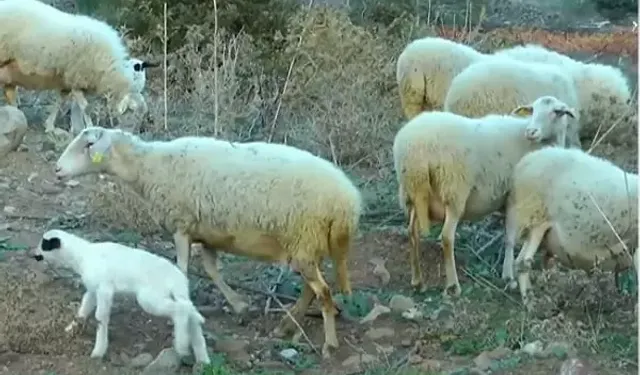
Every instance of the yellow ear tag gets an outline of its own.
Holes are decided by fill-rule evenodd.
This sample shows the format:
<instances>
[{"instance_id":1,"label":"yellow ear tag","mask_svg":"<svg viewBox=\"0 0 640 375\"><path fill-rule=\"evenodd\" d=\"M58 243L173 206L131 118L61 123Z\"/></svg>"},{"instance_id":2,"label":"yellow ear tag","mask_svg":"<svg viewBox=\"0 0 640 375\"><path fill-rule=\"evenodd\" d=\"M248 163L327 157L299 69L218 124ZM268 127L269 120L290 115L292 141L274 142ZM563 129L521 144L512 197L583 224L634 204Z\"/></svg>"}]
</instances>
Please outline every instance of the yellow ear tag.
<instances>
[{"instance_id":1,"label":"yellow ear tag","mask_svg":"<svg viewBox=\"0 0 640 375\"><path fill-rule=\"evenodd\" d=\"M103 158L103 154L98 152L96 152L92 157L92 161L94 164L98 164L102 162Z\"/></svg>"}]
</instances>

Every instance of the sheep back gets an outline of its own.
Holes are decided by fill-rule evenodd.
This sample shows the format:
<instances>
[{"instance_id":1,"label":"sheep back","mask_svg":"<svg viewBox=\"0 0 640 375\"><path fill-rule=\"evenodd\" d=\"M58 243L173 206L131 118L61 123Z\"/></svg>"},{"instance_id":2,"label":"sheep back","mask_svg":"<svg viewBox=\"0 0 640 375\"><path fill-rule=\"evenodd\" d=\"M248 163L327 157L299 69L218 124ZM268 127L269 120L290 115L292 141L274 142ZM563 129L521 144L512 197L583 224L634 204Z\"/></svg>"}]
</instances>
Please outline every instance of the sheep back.
<instances>
[{"instance_id":1,"label":"sheep back","mask_svg":"<svg viewBox=\"0 0 640 375\"><path fill-rule=\"evenodd\" d=\"M501 114L507 114L520 105L532 102L542 96L551 95L579 111L578 94L571 78L559 67L553 65L540 63L527 63L507 58L494 57L472 64L454 78L445 99L444 110L470 117L481 117L492 113ZM576 119L569 122L567 133L567 140L579 140L580 119Z\"/></svg>"},{"instance_id":2,"label":"sheep back","mask_svg":"<svg viewBox=\"0 0 640 375\"><path fill-rule=\"evenodd\" d=\"M211 245L229 245L223 239L275 240L288 254L301 259L329 255L334 248L349 242L356 232L362 208L361 194L345 173L328 161L290 146L269 146L261 142L252 142L249 146L208 138L185 137L169 142L151 142L140 148L140 141L129 143L121 169L139 177L138 192L151 202L151 212L167 230L174 232L178 229L190 234L194 242L201 242ZM143 150L136 156L132 156L136 150ZM252 253L242 255L260 257Z\"/></svg>"},{"instance_id":3,"label":"sheep back","mask_svg":"<svg viewBox=\"0 0 640 375\"><path fill-rule=\"evenodd\" d=\"M612 253L619 255L623 249L616 235L599 210L603 212L613 227L629 249L636 249L638 240L638 209L637 174L627 173L609 161L586 153L580 150L555 148L548 147L532 152L523 157L514 169L512 197L520 233L543 223L551 223L551 229L541 244L554 253L563 264L570 267L589 270L598 258L600 267L613 271L618 266L624 269L631 266L631 260L623 256L616 260Z\"/></svg>"},{"instance_id":4,"label":"sheep back","mask_svg":"<svg viewBox=\"0 0 640 375\"><path fill-rule=\"evenodd\" d=\"M402 105L406 118L410 119L423 110L437 110L442 109L445 95L453 78L461 71L472 63L481 59L484 55L471 47L442 38L428 37L411 41L398 57L396 75Z\"/></svg>"}]
</instances>

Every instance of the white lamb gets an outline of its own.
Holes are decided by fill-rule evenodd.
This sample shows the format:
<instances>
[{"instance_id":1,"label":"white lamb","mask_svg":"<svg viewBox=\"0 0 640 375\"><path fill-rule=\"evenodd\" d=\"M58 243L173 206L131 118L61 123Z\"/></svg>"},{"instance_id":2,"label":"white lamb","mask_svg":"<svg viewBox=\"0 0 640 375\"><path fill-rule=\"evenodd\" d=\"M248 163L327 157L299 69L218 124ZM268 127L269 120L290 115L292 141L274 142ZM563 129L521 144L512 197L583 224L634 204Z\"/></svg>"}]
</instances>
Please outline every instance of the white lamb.
<instances>
[{"instance_id":1,"label":"white lamb","mask_svg":"<svg viewBox=\"0 0 640 375\"><path fill-rule=\"evenodd\" d=\"M446 93L453 78L465 68L473 63L482 59L485 55L468 46L446 39L434 37L427 37L411 41L398 57L396 74L401 102L405 116L409 120L425 110L438 110L442 109Z\"/></svg>"},{"instance_id":2,"label":"white lamb","mask_svg":"<svg viewBox=\"0 0 640 375\"><path fill-rule=\"evenodd\" d=\"M570 268L589 270L596 266L602 269L617 272L635 266L631 254L638 246L638 174L626 172L609 161L575 149L545 148L525 155L515 167L506 213L506 244L504 268L514 288L513 250L517 240L526 233L525 242L515 262L520 290L524 304L530 307L530 283L529 274L534 256L540 246L555 255L558 261Z\"/></svg>"},{"instance_id":3,"label":"white lamb","mask_svg":"<svg viewBox=\"0 0 640 375\"><path fill-rule=\"evenodd\" d=\"M94 309L98 325L94 347L91 353L92 358L102 358L108 349L108 328L112 303L115 294L133 294L142 308L150 314L171 318L174 326L174 347L180 356L189 356L191 347L197 362L206 364L210 362L201 326L205 320L192 303L189 296L188 278L172 263L161 257L146 251L111 242L91 242L65 231L54 229L43 234L41 244L30 254L38 261L46 260L71 269L79 275L86 290L84 294L76 317L82 324ZM74 319L65 331L71 332L79 322Z\"/></svg>"},{"instance_id":4,"label":"white lamb","mask_svg":"<svg viewBox=\"0 0 640 375\"><path fill-rule=\"evenodd\" d=\"M9 105L0 107L0 158L3 158L11 152L16 150L22 142L28 129L27 125L28 125L26 117L22 111L15 107Z\"/></svg>"},{"instance_id":5,"label":"white lamb","mask_svg":"<svg viewBox=\"0 0 640 375\"><path fill-rule=\"evenodd\" d=\"M344 172L328 161L289 146L259 146L257 141L244 146L208 137L186 137L167 142L148 142L122 130L95 127L85 129L67 147L56 163L56 174L61 179L91 173L107 173L119 177L149 203L151 212L174 237L179 267L186 273L191 243L202 243L207 249L201 252L204 268L235 311L241 314L249 305L227 285L216 266L218 250L266 261L288 263L304 277L305 285L301 296L290 312L297 319L301 319L314 297L321 299L325 330L324 357L330 356L329 347L338 347L335 323L336 310L330 290L322 275L320 267L323 258L329 257L335 262L339 289L348 296L351 292L347 267L347 256L357 229L362 207L361 194ZM276 330L276 334L282 335L297 327L287 315Z\"/></svg>"},{"instance_id":6,"label":"white lamb","mask_svg":"<svg viewBox=\"0 0 640 375\"><path fill-rule=\"evenodd\" d=\"M584 63L538 45L528 44L498 51L493 55L498 56L504 56L518 60L540 62L561 66L574 81L580 105L581 138L586 141L591 141L596 134L602 134L608 129L600 127L604 124L613 124L622 117L621 123L609 135L614 140L622 134L623 138L637 124L633 117L633 109L630 105L631 97L631 90L628 79L619 68L608 65L596 63Z\"/></svg>"},{"instance_id":7,"label":"white lamb","mask_svg":"<svg viewBox=\"0 0 640 375\"><path fill-rule=\"evenodd\" d=\"M480 118L470 118L448 112L424 112L407 123L396 135L393 147L395 169L399 185L399 203L409 217L410 259L413 287L422 287L423 278L418 256L420 234L428 234L432 221L444 222L441 234L446 274L446 287L444 293L451 292L458 296L461 291L456 271L454 255L454 236L459 220L476 220L501 209L506 201L512 169L522 156L545 145L564 145L568 119L576 116L575 111L554 97L546 96L535 99L534 103L514 109L511 115L490 115Z\"/></svg>"},{"instance_id":8,"label":"white lamb","mask_svg":"<svg viewBox=\"0 0 640 375\"><path fill-rule=\"evenodd\" d=\"M542 96L553 96L574 109L579 109L578 93L571 79L562 68L552 65L540 63L524 62L507 58L501 58L493 57L471 65L454 78L445 99L444 110L468 117L480 117L490 114L507 114L514 108L524 103L529 103ZM569 119L567 134L567 145L571 147L581 147L580 138L580 121L576 112L576 119Z\"/></svg>"},{"instance_id":9,"label":"white lamb","mask_svg":"<svg viewBox=\"0 0 640 375\"><path fill-rule=\"evenodd\" d=\"M37 0L2 0L0 4L0 84L4 86L5 98L9 104L16 105L16 86L37 90L55 90L71 92L80 107L87 124L91 123L85 112L87 103L83 93L110 94L113 98L118 114L122 114L128 109L136 110L141 107L145 108L144 98L136 91L134 73L128 66L128 51L117 31L106 23L87 16L66 13ZM47 125L51 131L52 123Z\"/></svg>"}]
</instances>

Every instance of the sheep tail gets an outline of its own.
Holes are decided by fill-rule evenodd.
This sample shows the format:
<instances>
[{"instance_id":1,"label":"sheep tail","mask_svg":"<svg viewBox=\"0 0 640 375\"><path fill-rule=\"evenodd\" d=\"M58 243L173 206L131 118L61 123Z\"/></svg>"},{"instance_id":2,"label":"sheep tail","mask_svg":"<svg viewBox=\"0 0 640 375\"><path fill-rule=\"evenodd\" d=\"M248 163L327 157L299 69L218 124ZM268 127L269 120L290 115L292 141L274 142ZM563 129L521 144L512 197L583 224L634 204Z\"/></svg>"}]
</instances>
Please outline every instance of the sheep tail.
<instances>
[{"instance_id":1,"label":"sheep tail","mask_svg":"<svg viewBox=\"0 0 640 375\"><path fill-rule=\"evenodd\" d=\"M410 216L413 208L415 216L414 220L417 220L417 227L418 231L421 235L426 236L429 234L431 223L430 224L429 208L429 204L431 192L431 188L430 173L425 173L424 176L424 180L420 181L419 186L413 187L408 191L405 192L406 206ZM411 216L409 219L411 224Z\"/></svg>"},{"instance_id":2,"label":"sheep tail","mask_svg":"<svg viewBox=\"0 0 640 375\"><path fill-rule=\"evenodd\" d=\"M352 241L357 230L358 222L358 216L354 219L348 220L333 220L329 225L328 241L330 257L334 263L336 271L336 277L340 292L346 295L351 295L351 288L347 264L348 254L351 248Z\"/></svg>"}]
</instances>

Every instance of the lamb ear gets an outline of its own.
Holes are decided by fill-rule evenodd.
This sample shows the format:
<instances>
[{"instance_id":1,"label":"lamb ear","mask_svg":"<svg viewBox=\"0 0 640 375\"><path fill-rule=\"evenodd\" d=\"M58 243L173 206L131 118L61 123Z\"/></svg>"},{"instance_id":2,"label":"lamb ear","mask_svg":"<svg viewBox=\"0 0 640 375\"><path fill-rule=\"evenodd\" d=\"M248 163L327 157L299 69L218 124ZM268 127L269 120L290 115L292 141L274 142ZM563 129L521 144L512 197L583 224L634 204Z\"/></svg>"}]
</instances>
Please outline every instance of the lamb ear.
<instances>
[{"instance_id":1,"label":"lamb ear","mask_svg":"<svg viewBox=\"0 0 640 375\"><path fill-rule=\"evenodd\" d=\"M53 238L45 239L43 238L41 242L41 250L44 251L50 251L55 249L59 249L61 247L61 243L60 238L56 237L51 237Z\"/></svg>"},{"instance_id":2,"label":"lamb ear","mask_svg":"<svg viewBox=\"0 0 640 375\"><path fill-rule=\"evenodd\" d=\"M97 164L101 163L104 157L109 151L112 145L111 138L109 133L105 131L101 131L97 138L89 148L89 155L93 163Z\"/></svg>"},{"instance_id":3,"label":"lamb ear","mask_svg":"<svg viewBox=\"0 0 640 375\"><path fill-rule=\"evenodd\" d=\"M530 105L524 105L516 108L510 113L513 115L523 117L531 116L533 113L533 107Z\"/></svg>"},{"instance_id":4,"label":"lamb ear","mask_svg":"<svg viewBox=\"0 0 640 375\"><path fill-rule=\"evenodd\" d=\"M144 61L142 63L142 68L143 70L147 68L158 67L161 65L158 63L156 63Z\"/></svg>"}]
</instances>

